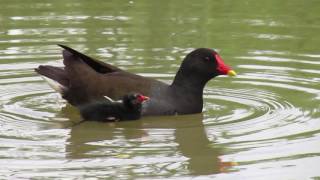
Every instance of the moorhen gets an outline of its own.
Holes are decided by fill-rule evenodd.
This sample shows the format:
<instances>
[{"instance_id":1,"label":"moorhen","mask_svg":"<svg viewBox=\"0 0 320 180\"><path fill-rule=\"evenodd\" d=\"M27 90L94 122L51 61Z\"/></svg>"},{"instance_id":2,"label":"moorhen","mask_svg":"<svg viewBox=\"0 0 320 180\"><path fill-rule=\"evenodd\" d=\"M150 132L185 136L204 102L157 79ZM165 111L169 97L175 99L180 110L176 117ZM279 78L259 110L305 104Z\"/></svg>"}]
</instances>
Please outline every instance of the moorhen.
<instances>
[{"instance_id":1,"label":"moorhen","mask_svg":"<svg viewBox=\"0 0 320 180\"><path fill-rule=\"evenodd\" d=\"M56 82L53 87L60 92L63 98L72 105L76 106L86 104L101 99L105 96L115 99L120 99L122 96L131 92L137 92L150 97L150 100L143 104L142 111L142 115L164 115L202 113L203 103L203 90L207 82L211 79L219 75L226 75L235 76L236 74L230 67L225 64L220 56L216 51L206 48L198 48L186 55L171 85L165 83L151 78L145 77L128 72L109 64L94 59L71 48L63 45L59 45L63 49L63 59L64 67L58 67L47 65L41 65L35 69L36 72Z\"/></svg>"},{"instance_id":2,"label":"moorhen","mask_svg":"<svg viewBox=\"0 0 320 180\"><path fill-rule=\"evenodd\" d=\"M102 101L92 102L88 104L82 105L78 107L81 115L84 120L107 121L111 121L132 120L136 120L140 118L141 116L142 103L147 100L149 99L149 97L141 95L142 94L133 93L135 94L131 93L127 95L124 95L121 102L106 100Z\"/></svg>"}]
</instances>

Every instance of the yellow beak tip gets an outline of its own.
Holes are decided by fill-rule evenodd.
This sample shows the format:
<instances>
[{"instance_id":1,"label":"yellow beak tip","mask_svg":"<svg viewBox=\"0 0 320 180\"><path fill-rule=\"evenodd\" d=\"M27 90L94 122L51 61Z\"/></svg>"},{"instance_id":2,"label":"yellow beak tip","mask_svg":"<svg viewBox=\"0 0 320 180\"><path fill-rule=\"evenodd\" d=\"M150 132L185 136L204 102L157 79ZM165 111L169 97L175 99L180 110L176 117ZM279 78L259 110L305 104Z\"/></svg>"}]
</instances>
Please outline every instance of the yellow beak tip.
<instances>
[{"instance_id":1,"label":"yellow beak tip","mask_svg":"<svg viewBox=\"0 0 320 180\"><path fill-rule=\"evenodd\" d=\"M237 73L233 70L229 70L227 74L228 76L232 76L232 77L237 75Z\"/></svg>"}]
</instances>

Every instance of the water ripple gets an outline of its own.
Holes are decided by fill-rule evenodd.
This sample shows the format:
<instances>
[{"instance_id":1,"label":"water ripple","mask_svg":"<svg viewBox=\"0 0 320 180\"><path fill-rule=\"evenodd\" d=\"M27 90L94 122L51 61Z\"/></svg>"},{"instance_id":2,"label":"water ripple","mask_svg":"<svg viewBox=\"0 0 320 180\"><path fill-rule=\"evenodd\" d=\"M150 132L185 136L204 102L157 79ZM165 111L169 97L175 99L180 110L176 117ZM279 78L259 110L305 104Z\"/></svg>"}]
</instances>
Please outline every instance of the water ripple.
<instances>
[{"instance_id":1,"label":"water ripple","mask_svg":"<svg viewBox=\"0 0 320 180\"><path fill-rule=\"evenodd\" d=\"M168 177L172 175L181 177L196 174L237 174L251 168L259 172L276 167L298 168L305 163L311 166L316 164L311 162L319 159L320 116L319 63L319 52L293 52L285 48L277 48L255 47L245 50L236 48L236 53L232 55L232 49L227 53L221 52L239 74L236 78L219 77L209 82L205 89L204 96L205 101L203 114L167 117L147 117L135 122L109 123L86 122L78 124L81 119L76 109L71 107L39 77L32 70L40 64L61 65L61 50L53 44L66 42L76 49L86 52L91 51L94 56L133 72L170 83L182 58L194 48L189 42L184 42L185 46L173 44L161 44L162 40L154 38L144 39L149 33L153 35L155 30L128 28L132 22L144 24L144 18L134 18L120 13L116 16L106 14L80 15L58 15L54 13L49 15L11 16L6 19L23 26L10 26L0 32L0 43L3 47L0 51L0 158L0 174L11 174L7 178L18 178L105 177L124 178L157 176ZM298 34L262 31L253 30L242 34L232 34L231 38L248 38L268 43L301 41L302 35ZM285 28L290 24L283 21L252 19L246 19L233 22L256 27ZM202 19L196 17L187 19L167 18L171 21L183 25L185 21L195 23ZM101 27L94 30L87 28L95 25L81 26L88 22L100 23ZM164 34L170 38L163 40L175 42L178 32ZM108 41L101 43L99 36L92 38L90 34L101 34ZM26 22L39 22L40 27L26 26ZM193 35L199 31L191 29L181 34ZM160 43L150 47L144 47L155 39ZM113 22L121 22L124 26L113 26ZM49 21L55 23L55 27L46 25ZM131 32L136 32L135 36L140 38L134 39ZM50 6L50 4L38 4L38 6ZM208 23L216 22L211 18ZM64 25L76 25L71 28Z\"/></svg>"}]
</instances>

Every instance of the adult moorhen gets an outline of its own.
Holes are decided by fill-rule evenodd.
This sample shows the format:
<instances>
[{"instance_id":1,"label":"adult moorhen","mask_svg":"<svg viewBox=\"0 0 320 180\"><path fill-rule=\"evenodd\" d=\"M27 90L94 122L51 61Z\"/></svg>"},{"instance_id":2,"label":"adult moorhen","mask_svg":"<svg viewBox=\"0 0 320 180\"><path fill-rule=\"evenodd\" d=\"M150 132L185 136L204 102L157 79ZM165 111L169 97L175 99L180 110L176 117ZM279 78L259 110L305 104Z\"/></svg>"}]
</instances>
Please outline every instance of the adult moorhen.
<instances>
[{"instance_id":1,"label":"adult moorhen","mask_svg":"<svg viewBox=\"0 0 320 180\"><path fill-rule=\"evenodd\" d=\"M106 121L129 120L135 120L141 118L142 103L147 100L149 99L149 97L141 95L142 94L133 93L135 94L131 93L127 95L124 95L121 102L116 102L108 100L94 102L80 106L78 107L80 111L80 113L84 120Z\"/></svg>"},{"instance_id":2,"label":"adult moorhen","mask_svg":"<svg viewBox=\"0 0 320 180\"><path fill-rule=\"evenodd\" d=\"M171 85L165 83L151 78L145 77L128 72L106 63L96 60L73 49L63 45L59 45L63 49L63 59L64 67L58 67L46 65L41 65L34 70L41 75L53 80L59 84L54 88L61 93L63 98L67 100L70 104L76 106L88 103L103 98L103 96L107 96L113 99L119 99L124 95L133 92L141 93L151 98L150 100L143 104L142 111L142 115L161 115L184 114L198 113L202 112L203 104L203 91L204 87L209 80L219 75L226 75L235 76L236 74L232 69L225 64L219 54L212 49L204 48L197 49L189 53L184 59Z\"/></svg>"}]
</instances>

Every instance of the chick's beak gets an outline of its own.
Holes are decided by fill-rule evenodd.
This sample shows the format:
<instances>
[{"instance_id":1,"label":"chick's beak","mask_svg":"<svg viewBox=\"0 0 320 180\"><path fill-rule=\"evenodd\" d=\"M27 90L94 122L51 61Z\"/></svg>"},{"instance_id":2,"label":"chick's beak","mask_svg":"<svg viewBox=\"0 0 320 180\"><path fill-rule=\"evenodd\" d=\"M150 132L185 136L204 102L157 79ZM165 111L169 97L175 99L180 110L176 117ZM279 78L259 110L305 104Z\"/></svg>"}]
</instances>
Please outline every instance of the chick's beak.
<instances>
[{"instance_id":1,"label":"chick's beak","mask_svg":"<svg viewBox=\"0 0 320 180\"><path fill-rule=\"evenodd\" d=\"M149 100L150 98L146 96L140 95L139 95L138 99L141 103L142 102Z\"/></svg>"},{"instance_id":2,"label":"chick's beak","mask_svg":"<svg viewBox=\"0 0 320 180\"><path fill-rule=\"evenodd\" d=\"M143 101L146 101L150 99L149 97L145 96L142 97Z\"/></svg>"}]
</instances>

